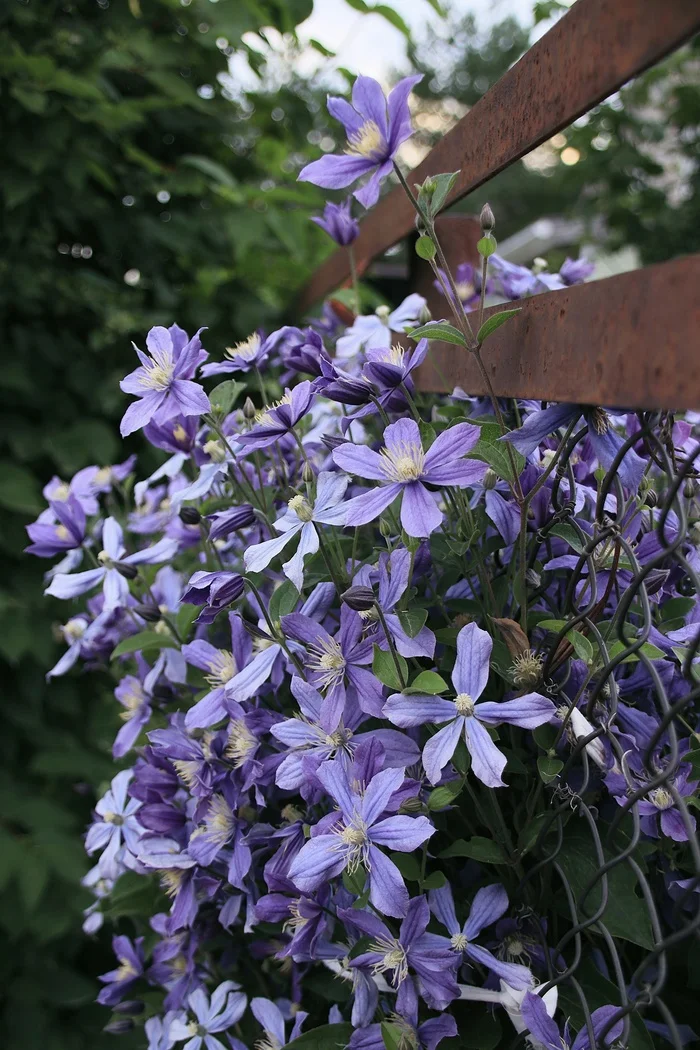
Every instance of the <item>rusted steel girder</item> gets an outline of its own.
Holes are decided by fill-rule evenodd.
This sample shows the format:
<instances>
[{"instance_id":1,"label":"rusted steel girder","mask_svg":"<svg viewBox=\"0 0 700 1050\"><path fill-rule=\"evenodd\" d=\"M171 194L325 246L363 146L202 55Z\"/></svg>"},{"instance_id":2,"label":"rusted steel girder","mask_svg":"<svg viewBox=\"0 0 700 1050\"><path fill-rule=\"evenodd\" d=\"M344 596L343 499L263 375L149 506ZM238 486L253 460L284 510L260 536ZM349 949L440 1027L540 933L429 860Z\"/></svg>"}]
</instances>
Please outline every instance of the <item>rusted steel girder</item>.
<instances>
[{"instance_id":1,"label":"rusted steel girder","mask_svg":"<svg viewBox=\"0 0 700 1050\"><path fill-rule=\"evenodd\" d=\"M568 13L515 64L441 141L411 174L410 183L422 182L427 175L460 169L460 175L448 203L455 202L559 131L640 72L648 68L700 30L700 0L577 0ZM354 246L359 269L363 271L371 260L406 236L414 227L414 211L400 187L381 200L363 222L361 232ZM308 309L350 278L347 250L341 248L319 267L300 295L299 309Z\"/></svg>"},{"instance_id":2,"label":"rusted steel girder","mask_svg":"<svg viewBox=\"0 0 700 1050\"><path fill-rule=\"evenodd\" d=\"M556 292L535 295L520 303L503 305L486 311L484 316L519 305L522 311L491 335L482 347L482 357L496 394L501 396L641 408L700 409L700 255L694 255ZM458 346L435 342L417 376L417 387L424 391L449 392L457 385L475 396L488 393L472 355ZM444 299L437 306L436 318L450 316Z\"/></svg>"}]
</instances>

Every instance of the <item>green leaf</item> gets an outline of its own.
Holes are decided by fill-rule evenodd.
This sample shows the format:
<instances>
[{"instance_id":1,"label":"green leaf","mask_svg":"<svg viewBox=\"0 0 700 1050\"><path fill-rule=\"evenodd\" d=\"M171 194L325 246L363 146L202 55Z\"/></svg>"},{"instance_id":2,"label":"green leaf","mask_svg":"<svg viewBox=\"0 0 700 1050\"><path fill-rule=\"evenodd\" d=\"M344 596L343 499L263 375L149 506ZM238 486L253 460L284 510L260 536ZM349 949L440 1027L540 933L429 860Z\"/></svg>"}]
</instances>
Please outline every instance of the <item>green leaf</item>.
<instances>
[{"instance_id":1,"label":"green leaf","mask_svg":"<svg viewBox=\"0 0 700 1050\"><path fill-rule=\"evenodd\" d=\"M419 424L419 429L421 437L421 442L425 450L429 449L435 440L437 435L433 425L422 420Z\"/></svg>"},{"instance_id":2,"label":"green leaf","mask_svg":"<svg viewBox=\"0 0 700 1050\"><path fill-rule=\"evenodd\" d=\"M621 663L625 663L637 661L642 653L650 660L654 660L665 659L666 655L663 651L651 643L646 642L635 652L628 655ZM631 641L624 645L621 640L617 639L608 649L609 658L613 658L630 647Z\"/></svg>"},{"instance_id":3,"label":"green leaf","mask_svg":"<svg viewBox=\"0 0 700 1050\"><path fill-rule=\"evenodd\" d=\"M433 671L422 671L414 680L407 689L403 690L405 694L420 694L437 695L448 690L449 685L440 675Z\"/></svg>"},{"instance_id":4,"label":"green leaf","mask_svg":"<svg viewBox=\"0 0 700 1050\"><path fill-rule=\"evenodd\" d=\"M237 187L238 183L232 174L224 167L220 164L205 156L193 155L185 155L180 158L180 163L192 167L196 169L213 180L217 183L228 187L232 189Z\"/></svg>"},{"instance_id":5,"label":"green leaf","mask_svg":"<svg viewBox=\"0 0 700 1050\"><path fill-rule=\"evenodd\" d=\"M381 1034L385 1050L403 1050L404 1044L403 1036L404 1034L401 1028L397 1025L391 1022L382 1021L381 1024Z\"/></svg>"},{"instance_id":6,"label":"green leaf","mask_svg":"<svg viewBox=\"0 0 700 1050\"><path fill-rule=\"evenodd\" d=\"M479 254L484 258L488 258L495 253L497 246L496 239L491 235L485 235L479 239L476 246Z\"/></svg>"},{"instance_id":7,"label":"green leaf","mask_svg":"<svg viewBox=\"0 0 700 1050\"><path fill-rule=\"evenodd\" d=\"M555 780L562 769L564 764L560 759L546 755L538 757L537 762L538 770L541 778L546 785Z\"/></svg>"},{"instance_id":8,"label":"green leaf","mask_svg":"<svg viewBox=\"0 0 700 1050\"><path fill-rule=\"evenodd\" d=\"M365 887L366 879L366 871L361 864L356 870L351 873L348 869L344 870L342 876L343 885L347 891L357 896L361 895Z\"/></svg>"},{"instance_id":9,"label":"green leaf","mask_svg":"<svg viewBox=\"0 0 700 1050\"><path fill-rule=\"evenodd\" d=\"M294 584L291 581L287 580L275 589L271 597L268 610L271 620L275 623L283 616L293 612L297 605L300 595Z\"/></svg>"},{"instance_id":10,"label":"green leaf","mask_svg":"<svg viewBox=\"0 0 700 1050\"><path fill-rule=\"evenodd\" d=\"M187 640L193 623L200 611L200 607L187 603L183 603L177 614L175 624L179 635L183 640Z\"/></svg>"},{"instance_id":11,"label":"green leaf","mask_svg":"<svg viewBox=\"0 0 700 1050\"><path fill-rule=\"evenodd\" d=\"M426 623L427 617L427 610L415 608L398 612L398 617L402 627L406 634L412 638L416 637Z\"/></svg>"},{"instance_id":12,"label":"green leaf","mask_svg":"<svg viewBox=\"0 0 700 1050\"><path fill-rule=\"evenodd\" d=\"M507 481L513 480L513 472L511 466L511 458L504 442L500 439L502 435L500 426L496 423L488 423L482 425L479 440L466 458L475 458L487 463L501 478ZM525 459L518 451L511 446L512 458L519 476L525 465Z\"/></svg>"},{"instance_id":13,"label":"green leaf","mask_svg":"<svg viewBox=\"0 0 700 1050\"><path fill-rule=\"evenodd\" d=\"M423 881L422 886L424 890L438 889L443 887L447 882L445 874L441 871L435 871L427 876Z\"/></svg>"},{"instance_id":14,"label":"green leaf","mask_svg":"<svg viewBox=\"0 0 700 1050\"><path fill-rule=\"evenodd\" d=\"M239 396L247 389L246 384L231 379L223 381L219 384L210 392L209 397L212 409L219 414L224 416L228 414L232 409Z\"/></svg>"},{"instance_id":15,"label":"green leaf","mask_svg":"<svg viewBox=\"0 0 700 1050\"><path fill-rule=\"evenodd\" d=\"M412 854L394 852L390 854L390 858L399 870L402 876L410 881L419 881L420 877L420 865L416 856Z\"/></svg>"},{"instance_id":16,"label":"green leaf","mask_svg":"<svg viewBox=\"0 0 700 1050\"><path fill-rule=\"evenodd\" d=\"M353 1026L348 1023L340 1023L321 1026L304 1033L296 1039L286 1045L286 1050L344 1050L352 1036Z\"/></svg>"},{"instance_id":17,"label":"green leaf","mask_svg":"<svg viewBox=\"0 0 700 1050\"><path fill-rule=\"evenodd\" d=\"M683 756L683 762L687 763L692 767L693 779L700 778L700 749L692 749Z\"/></svg>"},{"instance_id":18,"label":"green leaf","mask_svg":"<svg viewBox=\"0 0 700 1050\"><path fill-rule=\"evenodd\" d=\"M308 42L311 47L313 48L325 57L335 57L335 52L329 49L319 41L313 38L311 38Z\"/></svg>"},{"instance_id":19,"label":"green leaf","mask_svg":"<svg viewBox=\"0 0 700 1050\"><path fill-rule=\"evenodd\" d=\"M455 780L432 790L428 798L427 804L430 811L440 810L450 805L461 792L465 783L461 780Z\"/></svg>"},{"instance_id":20,"label":"green leaf","mask_svg":"<svg viewBox=\"0 0 700 1050\"><path fill-rule=\"evenodd\" d=\"M571 524L557 524L547 531L549 536L555 536L564 539L569 545L573 549L580 555L584 548L576 530Z\"/></svg>"},{"instance_id":21,"label":"green leaf","mask_svg":"<svg viewBox=\"0 0 700 1050\"><path fill-rule=\"evenodd\" d=\"M477 339L480 344L493 332L504 324L508 320L519 312L523 308L516 308L499 312L489 317L482 325L477 334Z\"/></svg>"},{"instance_id":22,"label":"green leaf","mask_svg":"<svg viewBox=\"0 0 700 1050\"><path fill-rule=\"evenodd\" d=\"M435 188L430 199L430 210L431 216L435 216L443 206L460 173L459 170L451 173L442 173L432 177Z\"/></svg>"},{"instance_id":23,"label":"green leaf","mask_svg":"<svg viewBox=\"0 0 700 1050\"><path fill-rule=\"evenodd\" d=\"M413 330L407 333L412 339L418 340L422 338L427 338L431 340L438 340L466 347L467 343L463 334L456 328L447 322L441 321L434 321Z\"/></svg>"},{"instance_id":24,"label":"green leaf","mask_svg":"<svg viewBox=\"0 0 700 1050\"><path fill-rule=\"evenodd\" d=\"M503 1041L502 1026L498 1015L483 1009L480 1003L465 1004L466 1009L462 1010L460 1014L459 1033L460 1033L459 1050L495 1050L500 1046L507 1045L507 1040Z\"/></svg>"},{"instance_id":25,"label":"green leaf","mask_svg":"<svg viewBox=\"0 0 700 1050\"><path fill-rule=\"evenodd\" d=\"M5 461L0 464L0 505L10 510L31 514L38 512L42 507L42 503L37 482L35 478L29 471L10 462Z\"/></svg>"},{"instance_id":26,"label":"green leaf","mask_svg":"<svg viewBox=\"0 0 700 1050\"><path fill-rule=\"evenodd\" d=\"M164 648L178 648L176 641L169 635L161 634L155 631L144 631L125 639L116 646L112 652L111 660L123 655L141 651Z\"/></svg>"},{"instance_id":27,"label":"green leaf","mask_svg":"<svg viewBox=\"0 0 700 1050\"><path fill-rule=\"evenodd\" d=\"M429 261L435 258L436 252L437 250L435 244L429 236L422 236L417 239L415 246L416 254L422 259Z\"/></svg>"},{"instance_id":28,"label":"green leaf","mask_svg":"<svg viewBox=\"0 0 700 1050\"><path fill-rule=\"evenodd\" d=\"M611 935L629 941L649 950L653 948L653 939L649 914L643 899L637 893L637 881L633 871L625 862L616 865L607 872L607 902L601 920ZM580 921L596 913L601 905L601 884L599 879L583 902L581 898L582 893L595 878L600 866L590 831L584 827L569 823L566 828L563 846L556 859L569 883L577 903ZM609 859L612 854L606 850L605 859ZM590 928L595 931L595 925Z\"/></svg>"},{"instance_id":29,"label":"green leaf","mask_svg":"<svg viewBox=\"0 0 700 1050\"><path fill-rule=\"evenodd\" d=\"M594 657L594 651L591 642L577 630L575 628L568 631L565 636L566 640L572 645L577 656L588 664L592 662ZM558 634L565 625L566 621L553 620L541 620L538 626L554 633Z\"/></svg>"},{"instance_id":30,"label":"green leaf","mask_svg":"<svg viewBox=\"0 0 700 1050\"><path fill-rule=\"evenodd\" d=\"M380 15L392 25L396 28L410 41L411 37L410 29L408 25L400 15L392 8L383 4L379 4L370 9L375 13Z\"/></svg>"},{"instance_id":31,"label":"green leaf","mask_svg":"<svg viewBox=\"0 0 700 1050\"><path fill-rule=\"evenodd\" d=\"M480 836L476 836L468 840L458 839L438 855L441 859L452 857L467 857L484 863L507 864L508 858L502 846L493 840Z\"/></svg>"},{"instance_id":32,"label":"green leaf","mask_svg":"<svg viewBox=\"0 0 700 1050\"><path fill-rule=\"evenodd\" d=\"M397 660L403 676L403 682L398 673L394 659L391 653L381 649L374 644L373 672L380 681L396 692L400 692L404 687L404 683L408 681L408 664L404 658L397 654Z\"/></svg>"}]
</instances>

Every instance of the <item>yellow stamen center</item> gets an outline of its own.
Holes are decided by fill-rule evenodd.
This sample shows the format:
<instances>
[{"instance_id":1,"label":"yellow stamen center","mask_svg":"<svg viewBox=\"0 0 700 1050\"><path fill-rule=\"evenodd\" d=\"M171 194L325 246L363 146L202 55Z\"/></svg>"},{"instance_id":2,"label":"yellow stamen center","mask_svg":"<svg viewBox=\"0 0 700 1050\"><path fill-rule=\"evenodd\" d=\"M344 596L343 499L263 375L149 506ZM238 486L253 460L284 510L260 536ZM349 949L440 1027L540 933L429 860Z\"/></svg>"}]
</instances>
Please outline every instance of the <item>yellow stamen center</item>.
<instances>
[{"instance_id":1,"label":"yellow stamen center","mask_svg":"<svg viewBox=\"0 0 700 1050\"><path fill-rule=\"evenodd\" d=\"M261 346L261 340L258 333L253 333L246 339L237 343L232 347L227 347L224 352L224 356L231 360L238 358L247 361L254 360Z\"/></svg>"},{"instance_id":2,"label":"yellow stamen center","mask_svg":"<svg viewBox=\"0 0 700 1050\"><path fill-rule=\"evenodd\" d=\"M369 945L369 951L378 953L382 955L382 959L373 966L373 974L378 975L389 971L393 971L391 982L394 987L398 987L408 975L408 965L406 951L398 940L387 938L380 938L375 942Z\"/></svg>"},{"instance_id":3,"label":"yellow stamen center","mask_svg":"<svg viewBox=\"0 0 700 1050\"><path fill-rule=\"evenodd\" d=\"M409 482L417 480L423 475L425 467L425 454L421 445L417 443L403 442L391 449L386 448L382 449L380 454L383 460L383 469L388 479L395 482Z\"/></svg>"},{"instance_id":4,"label":"yellow stamen center","mask_svg":"<svg viewBox=\"0 0 700 1050\"><path fill-rule=\"evenodd\" d=\"M288 506L296 515L300 521L307 523L311 521L313 517L313 508L304 495L298 494L288 501Z\"/></svg>"},{"instance_id":5,"label":"yellow stamen center","mask_svg":"<svg viewBox=\"0 0 700 1050\"><path fill-rule=\"evenodd\" d=\"M462 716L469 717L473 715L475 707L474 701L470 695L465 693L459 693L455 699L455 706L459 715Z\"/></svg>"},{"instance_id":6,"label":"yellow stamen center","mask_svg":"<svg viewBox=\"0 0 700 1050\"><path fill-rule=\"evenodd\" d=\"M348 143L345 152L350 155L354 154L372 159L378 159L383 153L385 145L379 126L373 120L367 120L359 129L348 136Z\"/></svg>"}]
</instances>

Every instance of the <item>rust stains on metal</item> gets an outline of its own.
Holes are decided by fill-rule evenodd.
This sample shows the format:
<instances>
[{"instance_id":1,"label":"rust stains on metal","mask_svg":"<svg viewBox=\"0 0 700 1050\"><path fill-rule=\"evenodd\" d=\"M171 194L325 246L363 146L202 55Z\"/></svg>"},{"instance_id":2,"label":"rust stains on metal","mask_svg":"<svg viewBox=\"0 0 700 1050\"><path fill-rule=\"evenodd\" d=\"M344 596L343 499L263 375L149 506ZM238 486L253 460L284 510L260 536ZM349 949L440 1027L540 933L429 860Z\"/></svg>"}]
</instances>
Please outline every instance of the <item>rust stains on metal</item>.
<instances>
[{"instance_id":1,"label":"rust stains on metal","mask_svg":"<svg viewBox=\"0 0 700 1050\"><path fill-rule=\"evenodd\" d=\"M690 0L577 0L569 12L512 67L441 141L411 175L411 182L421 182L427 175L460 169L460 175L449 203L458 200L566 126L633 77L655 63L700 30L700 2ZM363 223L354 248L361 271L377 256L413 230L414 210L399 187L382 199ZM349 276L347 252L341 248L318 269L300 295L299 308L308 309L346 281Z\"/></svg>"},{"instance_id":2,"label":"rust stains on metal","mask_svg":"<svg viewBox=\"0 0 700 1050\"><path fill-rule=\"evenodd\" d=\"M497 396L643 408L700 409L700 300L696 291L700 285L700 254L559 291L537 295L521 302L522 310L488 338L481 353ZM457 385L477 396L487 393L471 353L456 346L435 342L417 377L417 387L424 391L449 392ZM507 304L487 311L486 316L512 305Z\"/></svg>"}]
</instances>

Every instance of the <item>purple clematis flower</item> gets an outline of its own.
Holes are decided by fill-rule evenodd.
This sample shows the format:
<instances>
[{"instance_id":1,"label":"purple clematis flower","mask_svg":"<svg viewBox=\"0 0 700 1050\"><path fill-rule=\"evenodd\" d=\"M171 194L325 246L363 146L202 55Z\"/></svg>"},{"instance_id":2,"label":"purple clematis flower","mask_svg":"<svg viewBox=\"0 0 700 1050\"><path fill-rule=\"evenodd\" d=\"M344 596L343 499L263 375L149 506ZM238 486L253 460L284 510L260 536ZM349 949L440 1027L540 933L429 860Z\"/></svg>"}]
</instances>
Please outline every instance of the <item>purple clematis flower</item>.
<instances>
[{"instance_id":1,"label":"purple clematis flower","mask_svg":"<svg viewBox=\"0 0 700 1050\"><path fill-rule=\"evenodd\" d=\"M508 441L524 456L529 456L546 437L583 415L589 427L589 439L594 453L602 467L609 469L625 441L624 437L615 430L608 415L603 409L580 405L564 404L551 405L546 409L534 412L528 417L522 427L503 436L501 440ZM630 491L637 491L647 463L630 447L617 469L623 486Z\"/></svg>"},{"instance_id":2,"label":"purple clematis flower","mask_svg":"<svg viewBox=\"0 0 700 1050\"><path fill-rule=\"evenodd\" d=\"M505 981L511 988L524 989L531 988L534 982L528 967L499 960L489 951L474 942L483 929L497 921L508 909L508 898L504 887L497 883L482 888L477 891L468 916L462 927L458 924L451 886L447 884L440 888L429 892L430 909L450 934L449 946L456 953L484 967Z\"/></svg>"},{"instance_id":3,"label":"purple clematis flower","mask_svg":"<svg viewBox=\"0 0 700 1050\"><path fill-rule=\"evenodd\" d=\"M164 837L155 837L144 840L141 844L138 860L146 867L160 871L162 885L167 894L173 901L168 927L169 932L173 933L191 926L196 916L198 908L194 882L196 861L181 849L176 840Z\"/></svg>"},{"instance_id":4,"label":"purple clematis flower","mask_svg":"<svg viewBox=\"0 0 700 1050\"><path fill-rule=\"evenodd\" d=\"M442 943L446 940L426 932L430 917L428 903L424 896L412 898L408 904L397 938L379 918L369 912L350 909L339 909L338 916L348 923L357 927L372 938L368 950L350 961L350 967L362 969L371 968L373 974L388 974L393 987L397 989L397 1012L403 1016L416 1016L418 1004L415 985L409 974L409 968L417 974L420 993L431 1008L444 1010L452 1000L459 997L459 988L455 980L456 954Z\"/></svg>"},{"instance_id":5,"label":"purple clematis flower","mask_svg":"<svg viewBox=\"0 0 700 1050\"><path fill-rule=\"evenodd\" d=\"M278 1005L271 1000L263 997L256 997L251 1000L251 1011L256 1019L264 1029L265 1039L257 1042L256 1046L261 1049L280 1050L300 1035L303 1023L308 1016L307 1012L299 1011L294 1016L294 1021L288 1041L285 1032L285 1019Z\"/></svg>"},{"instance_id":6,"label":"purple clematis flower","mask_svg":"<svg viewBox=\"0 0 700 1050\"><path fill-rule=\"evenodd\" d=\"M428 339L422 339L411 349L406 349L397 343L388 347L376 347L367 349L367 363L364 367L363 374L369 379L386 388L395 388L407 382L411 374L424 360L428 352L429 344Z\"/></svg>"},{"instance_id":7,"label":"purple clematis flower","mask_svg":"<svg viewBox=\"0 0 700 1050\"><path fill-rule=\"evenodd\" d=\"M148 1045L147 1050L171 1050L173 1043L170 1033L171 1025L174 1019L184 1020L183 1016L175 1011L168 1011L163 1017L157 1016L150 1017L145 1023L144 1027L144 1031L148 1041Z\"/></svg>"},{"instance_id":8,"label":"purple clematis flower","mask_svg":"<svg viewBox=\"0 0 700 1050\"><path fill-rule=\"evenodd\" d=\"M380 554L378 564L379 585L377 603L380 608L398 651L404 658L417 657L433 658L435 650L436 641L434 633L425 625L413 636L409 636L404 629L399 616L394 610L410 583L409 576L411 564L411 554L404 548L396 548L390 554L384 553ZM367 625L367 637L387 651L389 644L377 621L376 609L371 609L366 613L359 613ZM364 566L356 574L353 586L371 586L373 574L372 566Z\"/></svg>"},{"instance_id":9,"label":"purple clematis flower","mask_svg":"<svg viewBox=\"0 0 700 1050\"><path fill-rule=\"evenodd\" d=\"M148 355L134 347L142 365L120 381L123 392L137 395L138 401L129 406L120 424L121 435L125 436L144 427L153 420L161 424L177 416L200 415L210 410L210 402L202 387L191 381L201 360L201 345L198 333L182 347L171 330L156 325L147 335Z\"/></svg>"},{"instance_id":10,"label":"purple clematis flower","mask_svg":"<svg viewBox=\"0 0 700 1050\"><path fill-rule=\"evenodd\" d=\"M152 712L151 706L153 689L165 665L165 657L162 653L152 668L148 669L143 680L133 675L127 675L120 681L115 690L115 697L125 709L119 715L125 723L119 731L113 744L112 753L115 758L121 758L133 747L141 731L149 722Z\"/></svg>"},{"instance_id":11,"label":"purple clematis flower","mask_svg":"<svg viewBox=\"0 0 700 1050\"><path fill-rule=\"evenodd\" d=\"M83 506L75 496L69 495L66 501L50 501L49 509L43 512L36 521L25 527L32 542L24 551L39 557L48 558L80 547L85 539L86 523L86 514Z\"/></svg>"},{"instance_id":12,"label":"purple clematis flower","mask_svg":"<svg viewBox=\"0 0 700 1050\"><path fill-rule=\"evenodd\" d=\"M583 257L574 260L567 256L559 271L559 276L566 286L576 285L584 282L592 274L595 269L595 264Z\"/></svg>"},{"instance_id":13,"label":"purple clematis flower","mask_svg":"<svg viewBox=\"0 0 700 1050\"><path fill-rule=\"evenodd\" d=\"M371 173L371 179L353 195L366 208L372 207L377 201L382 180L392 171L393 161L399 147L412 133L408 97L413 87L422 79L422 74L402 79L386 98L378 82L368 76L358 76L353 87L351 106L344 98L328 97L328 109L331 115L343 123L347 136L348 144L344 155L327 155L307 165L298 175L299 181L308 181L323 188L338 189L347 187L361 177Z\"/></svg>"},{"instance_id":14,"label":"purple clematis flower","mask_svg":"<svg viewBox=\"0 0 700 1050\"><path fill-rule=\"evenodd\" d=\"M473 309L480 303L481 275L479 269L467 262L457 265L454 272L455 284L460 301L467 312ZM448 298L453 298L446 273L442 269L438 268L444 282L444 286L448 288L450 294ZM438 292L445 295L445 289L442 282L436 279L432 284ZM493 290L493 282L487 278L486 289L486 294L491 294Z\"/></svg>"},{"instance_id":15,"label":"purple clematis flower","mask_svg":"<svg viewBox=\"0 0 700 1050\"><path fill-rule=\"evenodd\" d=\"M225 510L219 511L207 516L207 521L210 522L209 539L213 541L225 538L232 532L252 526L255 522L255 516L253 508L250 504L243 504L239 506L234 506Z\"/></svg>"},{"instance_id":16,"label":"purple clematis flower","mask_svg":"<svg viewBox=\"0 0 700 1050\"><path fill-rule=\"evenodd\" d=\"M302 893L309 893L346 869L353 872L363 865L367 873L370 902L385 915L401 917L407 913L409 897L398 867L377 847L385 846L395 851L410 852L420 847L436 830L425 816L391 816L380 820L393 794L401 788L404 778L404 769L384 769L372 778L360 794L350 782L346 763L336 760L322 765L316 774L327 792L337 802L340 813L328 815L335 820L308 840L294 859L289 869L288 876Z\"/></svg>"},{"instance_id":17,"label":"purple clematis flower","mask_svg":"<svg viewBox=\"0 0 700 1050\"><path fill-rule=\"evenodd\" d=\"M192 575L181 598L181 602L204 607L195 622L203 624L210 624L220 612L239 598L244 592L244 583L242 577L236 573L221 570L212 572L198 571Z\"/></svg>"},{"instance_id":18,"label":"purple clematis flower","mask_svg":"<svg viewBox=\"0 0 700 1050\"><path fill-rule=\"evenodd\" d=\"M449 1013L438 1017L432 1017L418 1025L417 1016L410 1020L398 1015L393 1016L389 1019L401 1032L407 1046L413 1047L417 1050L435 1050L443 1039L457 1036L458 1032L456 1020ZM348 1044L348 1050L386 1050L386 1045L382 1033L382 1024L374 1023L362 1028L355 1028Z\"/></svg>"},{"instance_id":19,"label":"purple clematis flower","mask_svg":"<svg viewBox=\"0 0 700 1050\"><path fill-rule=\"evenodd\" d=\"M246 572L261 572L286 546L295 536L299 536L298 548L292 558L283 564L283 572L301 593L304 582L304 559L317 552L319 548L317 525L344 525L345 511L343 500L349 479L337 473L323 471L318 475L316 498L313 505L302 495L296 495L289 501L287 511L273 524L281 535L247 548L244 553Z\"/></svg>"},{"instance_id":20,"label":"purple clematis flower","mask_svg":"<svg viewBox=\"0 0 700 1050\"><path fill-rule=\"evenodd\" d=\"M336 342L336 356L340 359L353 358L363 347L367 349L389 349L392 344L392 333L403 333L417 326L421 312L426 304L425 298L416 293L412 293L393 312L386 306L380 306L372 315L363 315L356 317L352 326Z\"/></svg>"},{"instance_id":21,"label":"purple clematis flower","mask_svg":"<svg viewBox=\"0 0 700 1050\"><path fill-rule=\"evenodd\" d=\"M339 246L348 246L356 239L360 231L359 222L351 216L351 198L347 199L339 204L327 202L322 216L312 216L310 220L322 228Z\"/></svg>"},{"instance_id":22,"label":"purple clematis flower","mask_svg":"<svg viewBox=\"0 0 700 1050\"><path fill-rule=\"evenodd\" d=\"M119 967L100 976L99 980L107 986L100 990L97 1000L100 1004L107 1006L114 1006L121 1002L130 989L134 986L143 973L144 965L143 937L139 937L132 943L128 936L113 936L112 946L119 963Z\"/></svg>"},{"instance_id":23,"label":"purple clematis flower","mask_svg":"<svg viewBox=\"0 0 700 1050\"><path fill-rule=\"evenodd\" d=\"M529 1032L536 1041L536 1046L545 1050L590 1050L591 1044L588 1028L585 1024L573 1041L568 1022L565 1024L563 1036L555 1020L550 1017L545 1004L539 995L529 992L524 997L521 1008L522 1016ZM607 1047L620 1037L624 1029L624 1021L620 1020L609 1027L601 1040L601 1034L608 1024L619 1012L618 1008L611 1006L605 1006L595 1010L591 1015L591 1021L596 1047Z\"/></svg>"},{"instance_id":24,"label":"purple clematis flower","mask_svg":"<svg viewBox=\"0 0 700 1050\"><path fill-rule=\"evenodd\" d=\"M448 723L427 741L423 751L423 764L430 782L434 784L440 780L443 769L452 756L463 734L471 756L473 773L489 787L505 786L502 775L507 759L497 748L485 727L506 723L532 729L545 723L556 713L552 700L534 692L505 702L478 702L488 680L490 659L493 643L489 635L472 622L460 631L457 640L457 657L452 678L456 694L454 701L437 696L393 694L384 706L384 714L394 724L403 728L429 723Z\"/></svg>"},{"instance_id":25,"label":"purple clematis flower","mask_svg":"<svg viewBox=\"0 0 700 1050\"><path fill-rule=\"evenodd\" d=\"M272 405L264 407L257 413L252 430L247 433L238 435L237 440L247 450L253 451L271 445L290 432L308 411L315 396L312 383L308 380L304 380L292 389L287 389L283 398Z\"/></svg>"},{"instance_id":26,"label":"purple clematis flower","mask_svg":"<svg viewBox=\"0 0 700 1050\"><path fill-rule=\"evenodd\" d=\"M367 447L347 442L334 450L333 459L341 469L366 479L380 481L383 485L348 501L346 521L347 526L366 524L376 519L398 496L402 495L401 524L408 535L420 538L428 536L441 525L442 514L425 485L466 487L483 479L487 466L482 462L462 458L478 441L480 428L468 423L461 423L439 434L427 452L423 448L419 427L414 420L402 419L386 427L384 432L385 448L378 453Z\"/></svg>"},{"instance_id":27,"label":"purple clematis flower","mask_svg":"<svg viewBox=\"0 0 700 1050\"><path fill-rule=\"evenodd\" d=\"M335 732L342 718L346 705L346 684L354 692L350 700L358 702L361 709L369 714L380 715L383 697L382 686L368 667L373 661L373 647L371 641L362 638L362 619L345 605L341 609L340 629L336 637L332 637L321 624L301 613L293 613L282 617L282 629L289 636L307 647L307 666L311 683L325 692L320 721L327 733Z\"/></svg>"},{"instance_id":28,"label":"purple clematis flower","mask_svg":"<svg viewBox=\"0 0 700 1050\"><path fill-rule=\"evenodd\" d=\"M232 347L227 347L224 352L225 360L220 362L212 362L205 365L202 369L202 376L205 377L239 371L246 372L254 368L259 368L267 359L274 345L274 340L265 339L262 332L256 331L245 339L237 343Z\"/></svg>"},{"instance_id":29,"label":"purple clematis flower","mask_svg":"<svg viewBox=\"0 0 700 1050\"><path fill-rule=\"evenodd\" d=\"M409 737L394 730L384 728L365 733L357 733L356 729L362 719L360 711L349 719L347 725L341 722L333 733L328 734L321 724L321 715L324 701L319 692L297 675L291 679L291 691L299 704L301 715L272 724L270 733L287 746L287 754L276 770L276 783L285 790L300 790L305 796L305 789L316 789L317 785L309 775L324 762L336 757L349 766L355 748L365 741L371 739L379 741L384 749L385 766L405 768L418 760L419 754L417 747Z\"/></svg>"},{"instance_id":30,"label":"purple clematis flower","mask_svg":"<svg viewBox=\"0 0 700 1050\"><path fill-rule=\"evenodd\" d=\"M76 597L103 583L105 604L105 611L125 605L129 597L129 583L119 571L119 566L133 566L141 564L155 564L168 561L177 553L178 545L176 540L165 537L153 546L127 555L123 542L123 530L115 519L110 517L104 523L102 534L103 549L97 556L100 567L79 573L67 574L60 573L55 576L44 593L60 599L68 599Z\"/></svg>"},{"instance_id":31,"label":"purple clematis flower","mask_svg":"<svg viewBox=\"0 0 700 1050\"><path fill-rule=\"evenodd\" d=\"M240 986L232 981L225 981L217 987L209 999L203 989L198 988L189 995L188 1007L197 1020L187 1022L176 1018L171 1024L170 1035L174 1042L188 1041L184 1050L201 1050L203 1043L207 1050L227 1050L226 1046L214 1035L224 1032L236 1023L244 1013L247 1003L247 996L238 990Z\"/></svg>"},{"instance_id":32,"label":"purple clematis flower","mask_svg":"<svg viewBox=\"0 0 700 1050\"><path fill-rule=\"evenodd\" d=\"M141 806L141 802L127 795L128 786L133 777L133 770L128 769L120 772L113 778L110 788L95 806L95 811L100 819L93 822L88 830L85 843L86 852L91 855L98 850L103 851L99 859L98 866L103 878L116 879L122 870L121 859L122 845L135 856L138 851L138 843L144 831L139 822L136 815Z\"/></svg>"}]
</instances>

